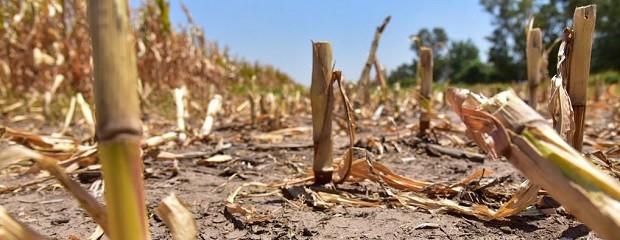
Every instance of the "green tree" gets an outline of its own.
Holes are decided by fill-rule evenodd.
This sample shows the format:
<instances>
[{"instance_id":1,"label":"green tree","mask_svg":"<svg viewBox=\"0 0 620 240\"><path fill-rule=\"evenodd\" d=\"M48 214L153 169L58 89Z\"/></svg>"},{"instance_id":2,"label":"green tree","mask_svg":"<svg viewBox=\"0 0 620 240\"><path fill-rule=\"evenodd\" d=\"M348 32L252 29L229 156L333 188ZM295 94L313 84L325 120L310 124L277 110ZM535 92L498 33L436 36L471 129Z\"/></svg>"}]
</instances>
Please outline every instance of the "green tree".
<instances>
[{"instance_id":1,"label":"green tree","mask_svg":"<svg viewBox=\"0 0 620 240\"><path fill-rule=\"evenodd\" d=\"M447 35L442 30L436 31L442 33L438 35L446 42L441 42L442 46L438 46L437 38L426 29L422 29L417 35L420 39L418 42L414 42L411 47L417 53L417 44L421 43L425 46L433 46L439 54L434 56L435 65L434 74L440 76L435 79L439 81L449 78L457 82L466 82L470 83L479 82L485 82L489 81L492 71L491 67L480 61L478 49L471 39L463 41L447 41ZM400 82L402 86L409 86L415 84L416 78L416 66L417 62L414 58L411 63L406 63L402 64L396 69L391 72L388 81L391 85L396 82Z\"/></svg>"},{"instance_id":2,"label":"green tree","mask_svg":"<svg viewBox=\"0 0 620 240\"><path fill-rule=\"evenodd\" d=\"M404 63L400 65L394 70L390 72L388 79L388 84L392 85L396 83L396 82L400 82L400 83L402 87L406 87L414 85L416 82L416 61L414 61L410 64L406 63Z\"/></svg>"},{"instance_id":3,"label":"green tree","mask_svg":"<svg viewBox=\"0 0 620 240\"><path fill-rule=\"evenodd\" d=\"M492 81L491 77L494 75L492 67L482 62L478 59L470 60L466 62L457 70L453 76L453 82L472 83L486 83Z\"/></svg>"},{"instance_id":4,"label":"green tree","mask_svg":"<svg viewBox=\"0 0 620 240\"><path fill-rule=\"evenodd\" d=\"M608 70L620 70L620 61L617 61L617 55L620 51L620 45L616 43L620 36L620 1L616 0L549 0L545 1L523 0L516 1L506 0L480 0L481 4L488 13L492 15L494 29L492 35L486 38L492 45L489 51L489 62L494 65L497 80L521 79L525 77L525 25L530 15L535 16L534 27L539 27L543 32L543 42L547 47L557 38L561 36L564 27L571 26L574 11L576 7L592 4L597 4L597 16L596 31L592 55L592 72L600 72ZM557 61L557 47L550 52L548 69L550 74L554 75Z\"/></svg>"},{"instance_id":5,"label":"green tree","mask_svg":"<svg viewBox=\"0 0 620 240\"><path fill-rule=\"evenodd\" d=\"M529 16L533 13L534 7L534 0L528 0L517 1L507 0L481 0L480 2L488 13L494 17L492 24L495 28L492 35L487 37L487 40L491 42L492 46L489 50L489 57L488 61L492 63L497 73L495 80L504 81L518 80L524 78L526 74L525 63L525 25Z\"/></svg>"},{"instance_id":6,"label":"green tree","mask_svg":"<svg viewBox=\"0 0 620 240\"><path fill-rule=\"evenodd\" d=\"M593 72L602 72L608 70L620 70L620 61L618 61L618 55L620 52L620 44L618 44L618 40L620 40L620 1L616 0L591 0L589 1L579 0L568 1L565 9L566 15L569 15L571 20L575 7L584 6L590 4L597 4L597 18L595 30L596 32L593 45L592 60L591 64Z\"/></svg>"},{"instance_id":7,"label":"green tree","mask_svg":"<svg viewBox=\"0 0 620 240\"><path fill-rule=\"evenodd\" d=\"M457 41L451 42L447 55L448 63L448 71L450 75L452 75L462 69L465 64L471 61L479 60L479 51L478 49L471 39L464 41Z\"/></svg>"},{"instance_id":8,"label":"green tree","mask_svg":"<svg viewBox=\"0 0 620 240\"><path fill-rule=\"evenodd\" d=\"M433 72L434 80L439 81L446 79L448 75L447 68L447 60L445 57L446 45L449 40L449 38L444 29L439 27L436 27L432 29L424 28L420 29L416 35L409 36L412 40L410 48L415 53L416 59L419 54L419 49L421 46L428 47L432 48L433 52L434 67Z\"/></svg>"}]
</instances>

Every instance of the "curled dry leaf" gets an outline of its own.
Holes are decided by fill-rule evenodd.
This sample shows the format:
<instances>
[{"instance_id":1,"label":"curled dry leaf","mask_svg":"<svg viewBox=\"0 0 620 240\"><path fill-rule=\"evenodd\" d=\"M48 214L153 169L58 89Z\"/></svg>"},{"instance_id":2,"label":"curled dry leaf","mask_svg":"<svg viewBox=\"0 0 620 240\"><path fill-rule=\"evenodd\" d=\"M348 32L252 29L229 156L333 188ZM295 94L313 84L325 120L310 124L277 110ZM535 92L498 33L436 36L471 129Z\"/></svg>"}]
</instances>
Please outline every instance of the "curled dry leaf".
<instances>
[{"instance_id":1,"label":"curled dry leaf","mask_svg":"<svg viewBox=\"0 0 620 240\"><path fill-rule=\"evenodd\" d=\"M550 100L548 104L549 111L551 115L556 132L565 140L574 138L573 137L575 130L574 114L571 101L567 91L566 90L566 79L568 76L566 75L569 63L568 58L569 50L571 46L571 37L570 32L565 31L565 35L558 52L557 74L551 79L551 93Z\"/></svg>"},{"instance_id":2,"label":"curled dry leaf","mask_svg":"<svg viewBox=\"0 0 620 240\"><path fill-rule=\"evenodd\" d=\"M170 195L163 199L154 210L155 214L167 225L171 232L172 238L176 240L191 240L196 239L197 233L197 229L193 214L188 210L185 204L176 194L170 192Z\"/></svg>"},{"instance_id":3,"label":"curled dry leaf","mask_svg":"<svg viewBox=\"0 0 620 240\"><path fill-rule=\"evenodd\" d=\"M467 126L466 133L467 136L476 142L480 149L481 149L493 158L498 158L504 152L509 150L508 145L509 143L507 135L501 123L493 116L484 112L473 110L467 107L470 106L480 104L480 102L486 101L485 97L481 95L475 95L471 97L471 91L464 89L449 88L446 92L446 98L449 104L465 124Z\"/></svg>"},{"instance_id":4,"label":"curled dry leaf","mask_svg":"<svg viewBox=\"0 0 620 240\"><path fill-rule=\"evenodd\" d=\"M554 76L551 81L552 81L552 85L550 101L548 107L553 120L554 125L556 130L564 140L571 139L574 133L575 129L575 125L573 117L574 114L571 105L572 105L570 99L566 90L562 85L562 79L557 76Z\"/></svg>"},{"instance_id":5,"label":"curled dry leaf","mask_svg":"<svg viewBox=\"0 0 620 240\"><path fill-rule=\"evenodd\" d=\"M355 141L355 118L353 114L353 110L344 88L344 81L342 77L342 73L339 71L335 71L332 75L332 81L338 81L339 88L343 101L345 112L347 119L348 130L349 140L349 145L347 150L343 156L339 164L337 172L335 171L336 175L332 177L333 184L338 184L343 182L347 179L350 174L351 170L351 166L353 161L353 148Z\"/></svg>"}]
</instances>

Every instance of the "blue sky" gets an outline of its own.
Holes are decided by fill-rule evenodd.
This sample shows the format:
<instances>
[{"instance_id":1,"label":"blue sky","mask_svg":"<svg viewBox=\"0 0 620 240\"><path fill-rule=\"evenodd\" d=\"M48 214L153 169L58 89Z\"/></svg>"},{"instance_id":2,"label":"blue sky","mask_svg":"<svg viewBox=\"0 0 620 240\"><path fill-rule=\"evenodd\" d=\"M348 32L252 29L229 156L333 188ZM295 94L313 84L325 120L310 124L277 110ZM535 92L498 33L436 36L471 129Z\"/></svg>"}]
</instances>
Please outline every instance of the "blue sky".
<instances>
[{"instance_id":1,"label":"blue sky","mask_svg":"<svg viewBox=\"0 0 620 240\"><path fill-rule=\"evenodd\" d=\"M350 0L336 1L317 0L309 1L283 0L190 0L182 1L172 0L170 17L175 25L181 24L186 25L186 19L180 7L181 2L185 3L190 10L196 23L204 28L207 39L218 42L221 47L228 46L232 57L271 64L293 77L296 81L309 86L311 75L311 40L331 41L336 67L342 70L347 81L357 81L367 56L375 29L387 15L391 15L392 19L382 36L377 53L380 61L388 71L394 69L400 64L411 61L414 52L410 51L408 37L422 28L443 27L451 40L464 40L471 38L480 50L482 60L486 62L486 52L489 46L484 37L491 33L491 17L483 9L477 0L393 1ZM133 7L136 1L131 0Z\"/></svg>"}]
</instances>

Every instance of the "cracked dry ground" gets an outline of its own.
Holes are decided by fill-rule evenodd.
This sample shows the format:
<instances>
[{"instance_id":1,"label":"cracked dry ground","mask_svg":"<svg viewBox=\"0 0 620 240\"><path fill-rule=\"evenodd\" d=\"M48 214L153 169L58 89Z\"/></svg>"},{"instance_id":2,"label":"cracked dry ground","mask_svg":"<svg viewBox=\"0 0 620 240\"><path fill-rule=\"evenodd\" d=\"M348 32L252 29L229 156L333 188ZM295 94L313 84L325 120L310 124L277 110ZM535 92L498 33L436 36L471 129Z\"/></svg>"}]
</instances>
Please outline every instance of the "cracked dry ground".
<instances>
[{"instance_id":1,"label":"cracked dry ground","mask_svg":"<svg viewBox=\"0 0 620 240\"><path fill-rule=\"evenodd\" d=\"M543 239L574 238L589 239L597 236L585 226L563 211L558 210L548 215L517 216L499 220L485 221L473 217L445 212L432 212L389 204L382 207L358 207L338 205L327 209L317 209L295 200L289 200L273 195L265 197L238 197L238 202L268 216L266 220L253 223L246 223L225 214L226 199L232 191L243 183L254 182L266 183L303 176L312 163L311 131L285 136L281 142L288 143L289 147L277 143L258 144L253 137L266 133L249 126L231 121L220 125L211 137L212 141L194 142L184 148L171 143L161 148L167 151L177 153L202 151L233 156L231 161L205 166L196 164L199 158L179 160L179 171L176 175L171 172L173 161L145 157L145 166L148 170L145 180L147 204L153 239L171 239L165 224L154 215L153 209L159 201L171 192L175 192L194 214L199 232L198 239L462 239L466 238L503 239ZM373 157L397 173L406 177L438 183L453 183L481 168L494 170L494 177L504 179L497 188L511 193L525 178L506 161L486 159L475 161L466 157L450 157L429 152L420 139L412 135L394 138L395 131L388 131L390 123L381 120L377 123L365 121L358 122L357 138L362 147L367 139L374 138L384 145L386 151L382 154L375 153ZM67 240L71 235L85 240L95 231L96 225L87 213L53 179L43 183L0 195L0 204L6 207L13 215L44 235ZM349 191L380 193L382 189L375 182L343 183L337 187ZM0 177L0 185L9 186L27 182L37 177L37 174L15 175L5 171ZM174 129L173 121L152 119L146 123L151 126L152 136ZM335 126L335 156L342 154L349 143L345 131ZM31 121L14 127L40 133L53 130L43 122ZM291 116L286 122L287 127L311 126L311 116L303 115ZM72 174L75 179L79 179L85 189L91 187L92 182L100 178L96 170L89 175ZM406 120L398 124L401 133L411 130L405 127L414 120ZM470 142L458 148L474 152L478 149ZM231 144L222 150L217 150L218 143ZM75 127L75 132L86 129Z\"/></svg>"}]
</instances>

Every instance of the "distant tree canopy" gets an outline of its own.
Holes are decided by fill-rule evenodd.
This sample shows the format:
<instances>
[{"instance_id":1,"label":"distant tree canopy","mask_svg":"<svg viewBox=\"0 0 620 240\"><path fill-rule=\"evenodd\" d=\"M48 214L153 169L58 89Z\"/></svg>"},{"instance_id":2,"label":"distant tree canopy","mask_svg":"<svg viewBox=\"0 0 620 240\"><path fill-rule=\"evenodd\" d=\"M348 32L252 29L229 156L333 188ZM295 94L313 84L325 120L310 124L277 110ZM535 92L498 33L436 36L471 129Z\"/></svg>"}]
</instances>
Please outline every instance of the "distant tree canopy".
<instances>
[{"instance_id":1,"label":"distant tree canopy","mask_svg":"<svg viewBox=\"0 0 620 240\"><path fill-rule=\"evenodd\" d=\"M396 82L400 82L402 86L408 86L416 83L417 56L421 46L433 48L433 57L434 63L433 76L436 81L443 81L449 79L455 82L468 82L472 83L489 81L492 70L479 60L479 51L471 39L464 41L451 41L443 28L436 28L431 30L424 28L419 31L417 35L411 36L411 50L416 54L411 63L406 63L402 64L390 74L388 81L391 85Z\"/></svg>"},{"instance_id":2,"label":"distant tree canopy","mask_svg":"<svg viewBox=\"0 0 620 240\"><path fill-rule=\"evenodd\" d=\"M492 15L494 28L492 36L487 36L487 40L491 42L488 62L492 63L497 75L498 80L518 80L526 77L525 40L525 25L530 15L535 16L534 27L540 27L543 33L543 42L547 47L557 38L561 36L563 28L572 25L573 14L576 7L592 4L597 4L597 16L595 40L593 46L591 68L593 73L609 70L620 70L620 61L617 61L617 56L620 51L620 46L616 43L620 37L620 1L614 0L550 0L546 1L524 0L515 1L511 0L480 0L481 4L488 13ZM552 74L556 72L557 54L557 47L549 55L549 72Z\"/></svg>"},{"instance_id":3,"label":"distant tree canopy","mask_svg":"<svg viewBox=\"0 0 620 240\"><path fill-rule=\"evenodd\" d=\"M498 81L509 81L522 80L526 78L525 35L525 27L530 16L535 16L534 27L541 28L543 35L543 42L546 47L550 46L554 40L562 35L562 30L566 27L572 27L573 14L576 7L591 4L597 4L597 16L595 40L593 44L591 68L591 73L600 73L606 71L620 71L620 63L617 59L620 52L620 1L615 0L480 0L481 7L492 16L493 33L485 38L492 44L488 50L488 64L483 62L479 58L479 52L472 40L458 41L451 41L442 27L436 27L431 29L425 28L419 30L417 34L412 36L411 50L416 54L411 63L404 63L392 72L388 79L390 83L400 81L403 86L415 83L418 50L420 45L433 48L434 58L434 81L441 81L449 79L453 82L464 82L468 83ZM558 46L549 53L548 71L552 76L556 71Z\"/></svg>"}]
</instances>

